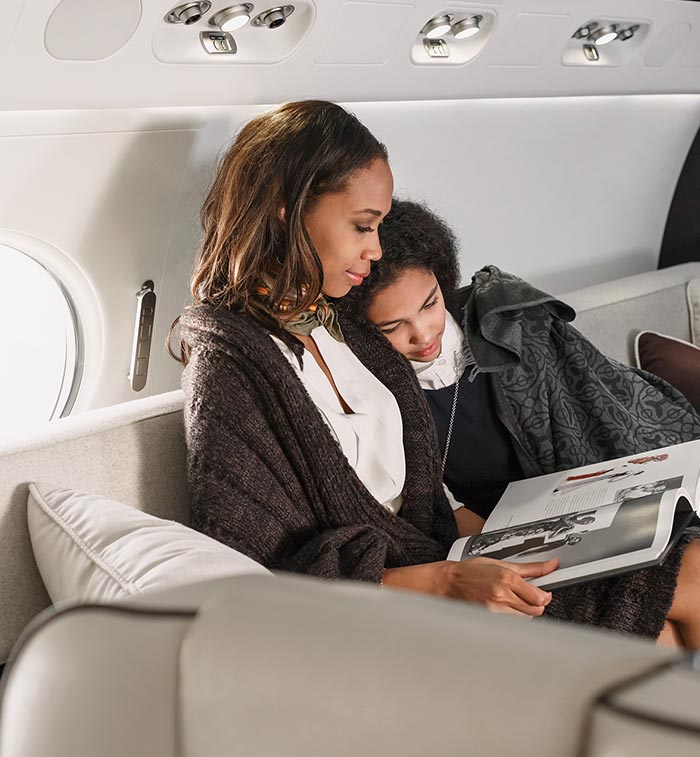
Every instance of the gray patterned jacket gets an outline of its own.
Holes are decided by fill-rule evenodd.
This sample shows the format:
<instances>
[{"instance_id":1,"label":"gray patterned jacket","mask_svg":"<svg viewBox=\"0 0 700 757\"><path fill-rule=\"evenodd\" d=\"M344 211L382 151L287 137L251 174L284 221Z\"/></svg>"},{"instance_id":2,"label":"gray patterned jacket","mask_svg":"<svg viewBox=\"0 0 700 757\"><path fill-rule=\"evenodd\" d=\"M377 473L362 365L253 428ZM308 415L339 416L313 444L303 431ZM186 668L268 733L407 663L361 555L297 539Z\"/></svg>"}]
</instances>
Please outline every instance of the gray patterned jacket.
<instances>
[{"instance_id":1,"label":"gray patterned jacket","mask_svg":"<svg viewBox=\"0 0 700 757\"><path fill-rule=\"evenodd\" d=\"M474 274L471 286L459 290L456 299L462 313L462 327L476 365L472 373L486 372L490 375L499 416L511 435L524 472L527 477L632 454L700 438L700 417L681 393L654 375L622 364L604 355L570 324L576 314L570 306L491 265Z\"/></svg>"}]
</instances>

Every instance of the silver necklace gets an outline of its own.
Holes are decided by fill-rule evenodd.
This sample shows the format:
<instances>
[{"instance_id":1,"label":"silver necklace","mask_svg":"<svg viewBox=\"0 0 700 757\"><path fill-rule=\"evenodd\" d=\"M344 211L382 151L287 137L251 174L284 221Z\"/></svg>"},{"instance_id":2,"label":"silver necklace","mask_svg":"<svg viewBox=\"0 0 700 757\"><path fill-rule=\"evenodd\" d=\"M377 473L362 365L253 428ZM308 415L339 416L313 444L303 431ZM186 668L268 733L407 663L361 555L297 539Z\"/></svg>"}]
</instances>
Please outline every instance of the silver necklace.
<instances>
[{"instance_id":1,"label":"silver necklace","mask_svg":"<svg viewBox=\"0 0 700 757\"><path fill-rule=\"evenodd\" d=\"M442 462L441 475L444 479L444 474L452 433L455 419L459 393L459 385L461 376L456 379L453 397L451 412Z\"/></svg>"}]
</instances>

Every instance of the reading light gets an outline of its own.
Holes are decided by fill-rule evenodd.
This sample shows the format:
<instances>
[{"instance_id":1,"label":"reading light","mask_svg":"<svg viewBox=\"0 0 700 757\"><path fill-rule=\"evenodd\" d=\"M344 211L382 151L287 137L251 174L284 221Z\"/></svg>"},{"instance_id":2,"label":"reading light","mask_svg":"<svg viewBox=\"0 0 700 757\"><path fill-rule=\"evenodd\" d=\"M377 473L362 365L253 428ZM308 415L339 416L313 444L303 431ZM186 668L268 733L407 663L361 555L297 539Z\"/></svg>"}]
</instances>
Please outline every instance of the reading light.
<instances>
[{"instance_id":1,"label":"reading light","mask_svg":"<svg viewBox=\"0 0 700 757\"><path fill-rule=\"evenodd\" d=\"M277 29L285 23L287 18L294 10L294 6L290 5L286 5L269 9L259 14L252 20L251 25L257 27L265 27L269 29Z\"/></svg>"},{"instance_id":2,"label":"reading light","mask_svg":"<svg viewBox=\"0 0 700 757\"><path fill-rule=\"evenodd\" d=\"M618 24L610 24L599 29L593 32L590 36L591 41L598 46L610 43L618 37Z\"/></svg>"},{"instance_id":3,"label":"reading light","mask_svg":"<svg viewBox=\"0 0 700 757\"><path fill-rule=\"evenodd\" d=\"M592 33L598 26L598 22L591 22L582 26L574 33L573 38L580 39L589 37Z\"/></svg>"},{"instance_id":4,"label":"reading light","mask_svg":"<svg viewBox=\"0 0 700 757\"><path fill-rule=\"evenodd\" d=\"M253 9L253 5L249 3L246 3L227 7L223 9L210 18L209 25L218 27L221 31L230 33L239 29L246 25L250 20L250 14Z\"/></svg>"},{"instance_id":5,"label":"reading light","mask_svg":"<svg viewBox=\"0 0 700 757\"><path fill-rule=\"evenodd\" d=\"M623 30L619 33L618 37L621 41L625 41L633 37L635 33L639 27L637 26L632 26L627 29Z\"/></svg>"},{"instance_id":6,"label":"reading light","mask_svg":"<svg viewBox=\"0 0 700 757\"><path fill-rule=\"evenodd\" d=\"M483 17L479 15L475 15L461 20L455 23L451 28L454 37L459 40L469 38L478 34L480 30L480 23Z\"/></svg>"},{"instance_id":7,"label":"reading light","mask_svg":"<svg viewBox=\"0 0 700 757\"><path fill-rule=\"evenodd\" d=\"M441 15L428 21L421 30L421 33L428 39L437 39L443 36L449 32L451 28L451 16L447 15Z\"/></svg>"},{"instance_id":8,"label":"reading light","mask_svg":"<svg viewBox=\"0 0 700 757\"><path fill-rule=\"evenodd\" d=\"M165 17L165 22L173 24L182 23L186 25L190 25L199 21L204 14L211 8L211 2L208 0L202 0L199 2L192 2L181 4L170 10Z\"/></svg>"}]
</instances>

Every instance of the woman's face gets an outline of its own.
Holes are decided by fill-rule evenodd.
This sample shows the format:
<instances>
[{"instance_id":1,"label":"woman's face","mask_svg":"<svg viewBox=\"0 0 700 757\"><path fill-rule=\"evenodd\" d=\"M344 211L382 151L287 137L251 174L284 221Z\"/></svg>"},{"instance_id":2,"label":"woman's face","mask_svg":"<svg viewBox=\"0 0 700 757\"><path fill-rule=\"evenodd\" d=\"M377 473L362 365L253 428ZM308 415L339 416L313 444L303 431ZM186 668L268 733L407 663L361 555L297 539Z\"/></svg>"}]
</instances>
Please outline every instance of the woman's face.
<instances>
[{"instance_id":1,"label":"woman's face","mask_svg":"<svg viewBox=\"0 0 700 757\"><path fill-rule=\"evenodd\" d=\"M432 271L412 268L403 272L395 281L378 292L367 312L368 318L388 339L396 350L412 361L428 362L436 358L441 352L446 313L443 296L436 278Z\"/></svg>"},{"instance_id":2,"label":"woman's face","mask_svg":"<svg viewBox=\"0 0 700 757\"><path fill-rule=\"evenodd\" d=\"M370 271L371 262L382 256L378 235L378 226L391 207L393 188L393 177L387 161L379 158L351 175L342 191L323 194L315 203L304 219L307 230L320 259L323 270L322 292L331 297L341 297L347 294L353 286L360 286Z\"/></svg>"}]
</instances>

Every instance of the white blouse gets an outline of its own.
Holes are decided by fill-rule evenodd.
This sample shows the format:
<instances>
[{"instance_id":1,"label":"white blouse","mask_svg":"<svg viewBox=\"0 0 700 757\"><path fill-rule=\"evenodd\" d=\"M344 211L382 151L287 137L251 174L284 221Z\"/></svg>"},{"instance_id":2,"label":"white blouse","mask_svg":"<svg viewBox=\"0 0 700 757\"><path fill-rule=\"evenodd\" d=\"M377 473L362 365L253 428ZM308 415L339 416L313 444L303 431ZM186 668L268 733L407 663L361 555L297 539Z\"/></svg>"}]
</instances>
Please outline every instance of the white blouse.
<instances>
[{"instance_id":1,"label":"white blouse","mask_svg":"<svg viewBox=\"0 0 700 757\"><path fill-rule=\"evenodd\" d=\"M327 377L311 354L305 353L302 371L296 357L289 347L276 337L272 337L302 382L359 478L375 499L391 512L398 513L402 503L401 493L405 483L405 462L402 421L397 402L391 393L359 360L345 343L336 341L323 326L312 331L312 337L332 375L337 388L352 413L345 413L336 394Z\"/></svg>"}]
</instances>

